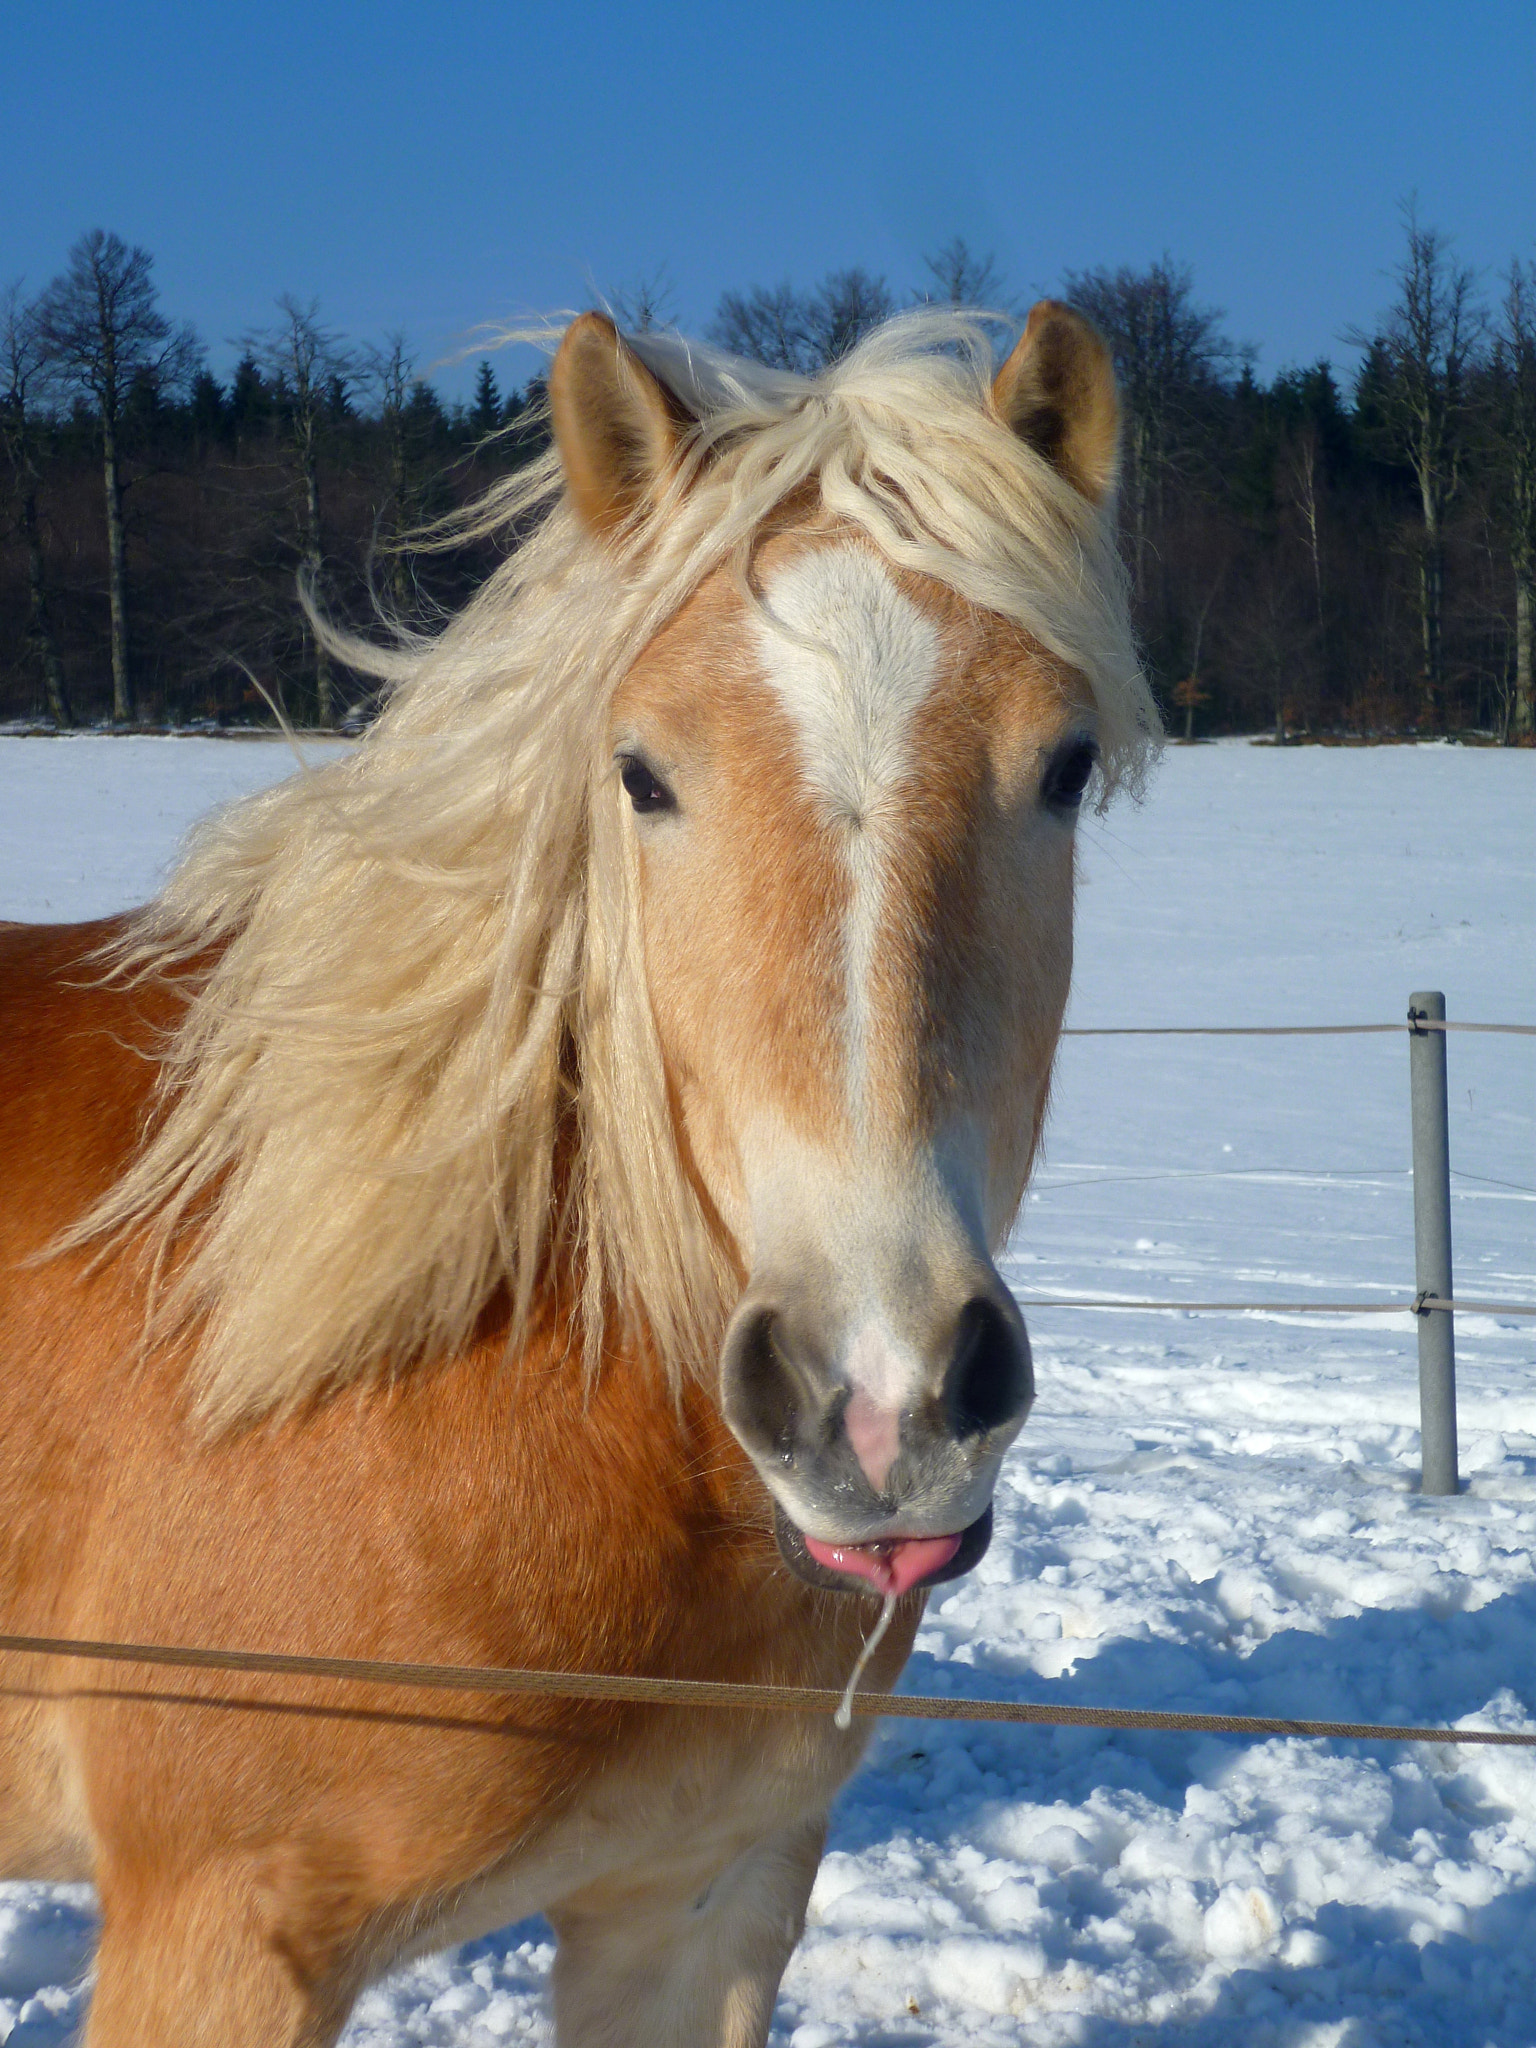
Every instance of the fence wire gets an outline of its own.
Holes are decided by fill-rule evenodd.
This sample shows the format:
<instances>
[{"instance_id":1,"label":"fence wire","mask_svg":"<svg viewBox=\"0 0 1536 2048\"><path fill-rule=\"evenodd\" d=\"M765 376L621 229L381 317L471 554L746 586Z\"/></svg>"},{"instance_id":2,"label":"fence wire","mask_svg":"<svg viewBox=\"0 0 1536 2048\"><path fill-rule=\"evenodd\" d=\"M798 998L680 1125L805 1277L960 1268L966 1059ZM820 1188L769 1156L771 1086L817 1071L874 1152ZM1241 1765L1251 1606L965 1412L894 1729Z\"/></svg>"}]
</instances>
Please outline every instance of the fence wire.
<instances>
[{"instance_id":1,"label":"fence wire","mask_svg":"<svg viewBox=\"0 0 1536 2048\"><path fill-rule=\"evenodd\" d=\"M1153 1026L1107 1027L1064 1027L1060 1036L1127 1037L1199 1036L1204 1037L1258 1037L1386 1035L1391 1034L1420 1035L1430 1032L1462 1032L1536 1037L1536 1024L1449 1021L1415 1017L1411 1021L1388 1023L1254 1026L1245 1027Z\"/></svg>"},{"instance_id":2,"label":"fence wire","mask_svg":"<svg viewBox=\"0 0 1536 2048\"><path fill-rule=\"evenodd\" d=\"M843 1705L844 1693L828 1689L508 1668L444 1665L0 1634L0 1653L239 1674L284 1676L379 1686L701 1708L833 1714ZM1536 1730L1501 1730L1363 1723L1050 1704L923 1694L864 1693L849 1701L852 1714L874 1717L1236 1735L1536 1747ZM86 1696L102 1700L203 1708L259 1707L262 1712L282 1711L282 1702L225 1700L208 1695L107 1691ZM394 1713L337 1705L330 1711L350 1719L393 1720ZM462 1730L463 1719L411 1713L412 1725L438 1721ZM328 1711L307 1700L292 1702L292 1712L310 1714Z\"/></svg>"},{"instance_id":3,"label":"fence wire","mask_svg":"<svg viewBox=\"0 0 1536 2048\"><path fill-rule=\"evenodd\" d=\"M1411 1301L1379 1304L1352 1302L1182 1302L1163 1300L1111 1300L1083 1297L1059 1298L1032 1296L1020 1298L1026 1307L1180 1313L1282 1313L1375 1314L1482 1313L1536 1317L1536 1304L1441 1299L1422 1295ZM1230 1027L1179 1026L1065 1027L1061 1037L1161 1037L1182 1036L1250 1038L1344 1036L1462 1032L1536 1037L1536 1024L1437 1020L1411 1012L1404 1022ZM1194 1171L1187 1175L1126 1176L1126 1180L1218 1177ZM1519 1183L1489 1182L1527 1192ZM1099 1179L1064 1185L1100 1185Z\"/></svg>"},{"instance_id":4,"label":"fence wire","mask_svg":"<svg viewBox=\"0 0 1536 2048\"><path fill-rule=\"evenodd\" d=\"M1054 1298L1020 1294L1018 1298L1024 1307L1204 1313L1314 1313L1380 1315L1447 1313L1481 1313L1536 1317L1536 1305L1423 1296L1389 1303L1252 1301L1226 1302L1121 1299L1098 1297Z\"/></svg>"}]
</instances>

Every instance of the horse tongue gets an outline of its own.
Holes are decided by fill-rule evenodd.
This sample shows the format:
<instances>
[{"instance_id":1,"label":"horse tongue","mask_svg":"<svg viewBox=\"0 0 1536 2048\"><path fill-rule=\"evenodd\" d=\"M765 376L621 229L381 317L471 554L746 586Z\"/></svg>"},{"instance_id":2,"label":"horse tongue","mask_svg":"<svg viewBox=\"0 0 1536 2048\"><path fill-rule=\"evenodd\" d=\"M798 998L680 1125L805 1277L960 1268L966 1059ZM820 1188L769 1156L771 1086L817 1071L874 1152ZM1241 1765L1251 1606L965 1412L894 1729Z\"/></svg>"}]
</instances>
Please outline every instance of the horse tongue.
<instances>
[{"instance_id":1,"label":"horse tongue","mask_svg":"<svg viewBox=\"0 0 1536 2048\"><path fill-rule=\"evenodd\" d=\"M948 1563L959 1549L961 1538L959 1533L931 1538L895 1538L861 1544L829 1544L808 1535L803 1539L809 1555L826 1568L867 1581L880 1594L898 1596Z\"/></svg>"}]
</instances>

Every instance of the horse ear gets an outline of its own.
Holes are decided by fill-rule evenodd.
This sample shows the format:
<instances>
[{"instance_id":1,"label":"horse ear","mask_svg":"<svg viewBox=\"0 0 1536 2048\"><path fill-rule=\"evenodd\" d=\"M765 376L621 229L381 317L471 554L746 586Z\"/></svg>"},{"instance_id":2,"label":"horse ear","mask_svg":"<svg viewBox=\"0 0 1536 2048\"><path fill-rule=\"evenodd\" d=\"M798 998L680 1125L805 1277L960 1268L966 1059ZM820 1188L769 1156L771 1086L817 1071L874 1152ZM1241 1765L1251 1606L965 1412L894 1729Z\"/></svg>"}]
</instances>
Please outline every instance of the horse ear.
<instances>
[{"instance_id":1,"label":"horse ear","mask_svg":"<svg viewBox=\"0 0 1536 2048\"><path fill-rule=\"evenodd\" d=\"M682 406L624 342L611 319L590 311L578 317L566 331L549 373L549 395L554 435L572 501L582 522L596 535L611 532L631 516L655 488L673 457L688 419Z\"/></svg>"},{"instance_id":2,"label":"horse ear","mask_svg":"<svg viewBox=\"0 0 1536 2048\"><path fill-rule=\"evenodd\" d=\"M1104 504L1113 497L1119 469L1119 405L1110 349L1095 329L1075 311L1060 302L1043 299L1032 308L1020 341L996 375L992 390L993 405L1002 419L1093 504Z\"/></svg>"}]
</instances>

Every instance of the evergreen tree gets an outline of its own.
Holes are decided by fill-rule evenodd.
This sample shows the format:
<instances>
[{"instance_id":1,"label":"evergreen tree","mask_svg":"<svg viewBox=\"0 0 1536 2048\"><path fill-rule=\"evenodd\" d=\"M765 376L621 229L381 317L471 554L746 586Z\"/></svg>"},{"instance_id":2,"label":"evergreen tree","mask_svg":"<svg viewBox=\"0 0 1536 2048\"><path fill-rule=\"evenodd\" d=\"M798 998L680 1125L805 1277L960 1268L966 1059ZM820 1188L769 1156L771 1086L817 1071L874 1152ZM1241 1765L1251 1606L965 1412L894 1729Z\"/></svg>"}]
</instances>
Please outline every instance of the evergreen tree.
<instances>
[{"instance_id":1,"label":"evergreen tree","mask_svg":"<svg viewBox=\"0 0 1536 2048\"><path fill-rule=\"evenodd\" d=\"M230 424L224 389L216 378L204 367L195 377L189 397L188 416L194 435L204 441L222 440Z\"/></svg>"},{"instance_id":2,"label":"evergreen tree","mask_svg":"<svg viewBox=\"0 0 1536 2048\"><path fill-rule=\"evenodd\" d=\"M273 411L272 393L253 354L248 348L240 358L232 380L228 404L228 416L238 440L262 432L270 423Z\"/></svg>"},{"instance_id":3,"label":"evergreen tree","mask_svg":"<svg viewBox=\"0 0 1536 2048\"><path fill-rule=\"evenodd\" d=\"M417 379L411 385L405 408L406 425L420 446L441 446L448 435L448 418L436 390L424 380Z\"/></svg>"},{"instance_id":4,"label":"evergreen tree","mask_svg":"<svg viewBox=\"0 0 1536 2048\"><path fill-rule=\"evenodd\" d=\"M479 365L469 416L469 423L477 438L484 439L496 432L502 423L502 404L498 384L489 360L482 358Z\"/></svg>"}]
</instances>

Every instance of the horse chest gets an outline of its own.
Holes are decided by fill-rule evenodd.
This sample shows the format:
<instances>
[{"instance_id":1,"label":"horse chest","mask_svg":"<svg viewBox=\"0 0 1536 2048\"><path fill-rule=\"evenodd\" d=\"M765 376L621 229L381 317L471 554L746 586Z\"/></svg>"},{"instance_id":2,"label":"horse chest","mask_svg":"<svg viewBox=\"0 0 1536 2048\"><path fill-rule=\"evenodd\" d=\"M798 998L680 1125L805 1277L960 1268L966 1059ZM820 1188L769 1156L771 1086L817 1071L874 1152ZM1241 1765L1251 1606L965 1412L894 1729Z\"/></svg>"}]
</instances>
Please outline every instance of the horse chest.
<instances>
[{"instance_id":1,"label":"horse chest","mask_svg":"<svg viewBox=\"0 0 1536 2048\"><path fill-rule=\"evenodd\" d=\"M856 1766L869 1738L865 1727L841 1733L829 1719L666 1711L660 1729L617 1758L520 1847L455 1898L435 1927L432 1944L468 1939L585 1894L635 1891L703 1905L722 1873L760 1841L819 1817Z\"/></svg>"}]
</instances>

